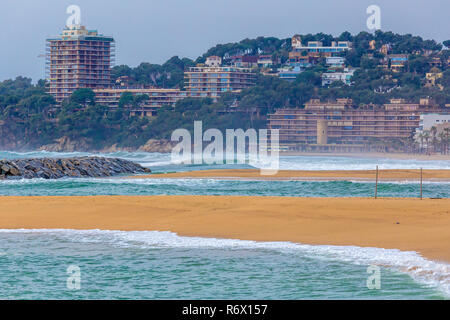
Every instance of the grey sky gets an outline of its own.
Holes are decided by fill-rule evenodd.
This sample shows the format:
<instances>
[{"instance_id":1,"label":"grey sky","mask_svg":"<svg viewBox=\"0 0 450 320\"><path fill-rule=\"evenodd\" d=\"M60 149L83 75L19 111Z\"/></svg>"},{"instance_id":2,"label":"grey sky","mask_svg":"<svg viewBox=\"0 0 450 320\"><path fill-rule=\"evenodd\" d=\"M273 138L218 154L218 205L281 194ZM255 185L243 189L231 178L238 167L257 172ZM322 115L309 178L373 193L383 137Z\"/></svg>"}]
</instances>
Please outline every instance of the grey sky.
<instances>
[{"instance_id":1,"label":"grey sky","mask_svg":"<svg viewBox=\"0 0 450 320\"><path fill-rule=\"evenodd\" d=\"M82 24L101 33L114 36L117 48L117 64L126 64L135 66L142 62L162 63L172 56L195 58L215 44L238 41L248 37L266 36L289 37L296 33L310 33L323 32L337 35L346 30L355 33L366 29L366 8L373 3L381 6L382 22L382 30L415 34L440 41L450 39L449 0L186 0L0 0L0 80L11 78L21 75L31 77L35 80L44 77L44 58L38 58L38 54L44 54L46 37L59 34L67 20L66 8L71 4L80 5L82 12Z\"/></svg>"}]
</instances>

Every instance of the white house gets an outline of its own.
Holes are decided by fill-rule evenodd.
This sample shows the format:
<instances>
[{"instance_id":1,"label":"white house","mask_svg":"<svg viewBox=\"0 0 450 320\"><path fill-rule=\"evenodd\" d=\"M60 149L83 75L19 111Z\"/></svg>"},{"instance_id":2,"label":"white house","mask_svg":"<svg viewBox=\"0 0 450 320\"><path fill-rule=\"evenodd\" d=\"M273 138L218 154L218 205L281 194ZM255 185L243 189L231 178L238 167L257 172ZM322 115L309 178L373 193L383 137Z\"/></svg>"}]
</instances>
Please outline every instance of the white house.
<instances>
[{"instance_id":1,"label":"white house","mask_svg":"<svg viewBox=\"0 0 450 320\"><path fill-rule=\"evenodd\" d=\"M322 86L327 86L334 82L339 81L341 81L347 85L351 85L351 79L355 71L355 69L350 69L346 68L345 70L344 68L344 72L333 72L323 73L322 76Z\"/></svg>"},{"instance_id":2,"label":"white house","mask_svg":"<svg viewBox=\"0 0 450 320\"><path fill-rule=\"evenodd\" d=\"M422 147L426 147L426 141L423 141L423 136L422 134L426 132L430 133L431 128L436 127L436 136L443 132L445 128L450 128L450 114L446 113L444 114L434 113L431 114L420 114L420 121L419 126L416 130L414 138L418 143L423 144Z\"/></svg>"},{"instance_id":3,"label":"white house","mask_svg":"<svg viewBox=\"0 0 450 320\"><path fill-rule=\"evenodd\" d=\"M210 56L206 58L206 60L205 65L209 67L220 67L222 63L222 58L218 56Z\"/></svg>"}]
</instances>

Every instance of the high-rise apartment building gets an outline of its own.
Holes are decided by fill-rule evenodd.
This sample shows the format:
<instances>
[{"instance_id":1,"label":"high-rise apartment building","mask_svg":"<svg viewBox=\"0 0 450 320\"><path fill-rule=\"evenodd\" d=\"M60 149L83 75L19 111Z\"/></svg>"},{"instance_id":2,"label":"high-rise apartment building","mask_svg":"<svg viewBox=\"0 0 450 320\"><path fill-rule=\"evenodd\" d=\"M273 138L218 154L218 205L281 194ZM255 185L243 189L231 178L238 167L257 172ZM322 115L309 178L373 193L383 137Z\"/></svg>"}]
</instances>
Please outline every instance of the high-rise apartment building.
<instances>
[{"instance_id":1,"label":"high-rise apartment building","mask_svg":"<svg viewBox=\"0 0 450 320\"><path fill-rule=\"evenodd\" d=\"M114 57L115 47L113 38L99 34L96 30L88 30L83 26L74 26L70 28L66 27L60 36L47 39L46 64L47 79L49 83L49 87L48 91L55 99L59 103L69 98L74 91L80 88L102 88L110 86L110 71L114 61Z\"/></svg>"}]
</instances>

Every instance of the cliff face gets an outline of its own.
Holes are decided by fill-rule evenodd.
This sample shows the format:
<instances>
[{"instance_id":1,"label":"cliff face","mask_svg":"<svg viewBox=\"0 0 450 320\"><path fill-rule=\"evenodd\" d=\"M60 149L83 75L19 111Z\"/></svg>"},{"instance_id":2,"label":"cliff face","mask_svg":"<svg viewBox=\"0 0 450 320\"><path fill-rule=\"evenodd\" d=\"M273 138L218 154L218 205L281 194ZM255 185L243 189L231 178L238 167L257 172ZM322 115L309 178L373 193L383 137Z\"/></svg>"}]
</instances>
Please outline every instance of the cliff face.
<instances>
[{"instance_id":1,"label":"cliff face","mask_svg":"<svg viewBox=\"0 0 450 320\"><path fill-rule=\"evenodd\" d=\"M0 120L0 149L9 150L20 150L27 142L17 137L11 132L7 126L6 126L4 121Z\"/></svg>"},{"instance_id":2,"label":"cliff face","mask_svg":"<svg viewBox=\"0 0 450 320\"><path fill-rule=\"evenodd\" d=\"M145 145L139 147L138 151L149 152L170 153L175 143L165 139L159 140L151 139L147 141Z\"/></svg>"},{"instance_id":3,"label":"cliff face","mask_svg":"<svg viewBox=\"0 0 450 320\"><path fill-rule=\"evenodd\" d=\"M48 144L42 144L42 139L37 135L30 135L22 131L20 135L9 127L0 121L0 150L5 150L26 151L35 150L57 152L100 152L107 153L123 151L134 151L151 152L170 153L175 144L168 140L163 139L159 140L155 139L149 139L144 145L135 147L118 146L118 144L99 146L94 147L92 140L88 138L72 139L66 136L61 137Z\"/></svg>"},{"instance_id":4,"label":"cliff face","mask_svg":"<svg viewBox=\"0 0 450 320\"><path fill-rule=\"evenodd\" d=\"M148 152L171 153L172 148L175 144L173 142L164 139L160 140L152 139L148 140L145 144L137 148L127 147L120 147L116 144L99 149L93 148L91 145L91 141L87 139L73 140L67 137L63 137L58 139L52 144L44 145L38 148L38 150L44 151L63 152L72 152L76 151L83 152L95 152L110 153L122 151L127 151L131 152L135 151Z\"/></svg>"},{"instance_id":5,"label":"cliff face","mask_svg":"<svg viewBox=\"0 0 450 320\"><path fill-rule=\"evenodd\" d=\"M90 147L90 144L88 139L73 140L67 137L63 137L56 140L55 143L42 146L37 150L43 151L62 152L86 151L89 151Z\"/></svg>"}]
</instances>

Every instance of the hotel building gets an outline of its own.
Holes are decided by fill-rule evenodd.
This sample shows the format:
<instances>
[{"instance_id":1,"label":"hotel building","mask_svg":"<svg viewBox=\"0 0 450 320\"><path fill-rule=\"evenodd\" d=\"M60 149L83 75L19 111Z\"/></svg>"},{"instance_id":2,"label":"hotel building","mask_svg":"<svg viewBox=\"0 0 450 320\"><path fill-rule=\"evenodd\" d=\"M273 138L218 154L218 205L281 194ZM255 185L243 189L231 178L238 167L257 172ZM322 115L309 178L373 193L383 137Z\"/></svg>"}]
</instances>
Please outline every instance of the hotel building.
<instances>
[{"instance_id":1,"label":"hotel building","mask_svg":"<svg viewBox=\"0 0 450 320\"><path fill-rule=\"evenodd\" d=\"M178 100L182 99L187 97L187 92L176 89L146 88L139 86L131 86L125 87L119 86L121 87L114 87L98 89L93 90L96 96L96 103L113 108L118 107L120 99L123 93L130 92L134 96L147 95L148 99L139 106L131 106L131 115L151 116L155 116L159 108L166 106L174 106Z\"/></svg>"},{"instance_id":2,"label":"hotel building","mask_svg":"<svg viewBox=\"0 0 450 320\"><path fill-rule=\"evenodd\" d=\"M46 73L49 84L48 91L55 99L59 103L69 98L74 91L80 88L101 88L110 86L110 69L114 62L115 45L112 37L104 36L93 30L88 30L83 26L75 26L70 28L65 28L60 36L47 39L46 60Z\"/></svg>"},{"instance_id":3,"label":"hotel building","mask_svg":"<svg viewBox=\"0 0 450 320\"><path fill-rule=\"evenodd\" d=\"M219 97L221 93L237 91L253 86L256 81L256 75L250 68L240 68L228 66L222 67L196 66L198 67L191 67L185 73L186 89L189 97L210 97L215 100Z\"/></svg>"},{"instance_id":4,"label":"hotel building","mask_svg":"<svg viewBox=\"0 0 450 320\"><path fill-rule=\"evenodd\" d=\"M344 145L364 146L369 140L384 138L409 138L419 126L421 114L436 110L434 107L406 103L401 99L392 100L391 103L381 106L368 105L363 107L356 108L351 99L339 99L334 102L322 102L316 98L305 104L305 109L295 108L278 109L275 113L268 115L268 129L279 129L280 146L296 148L300 145L323 146Z\"/></svg>"}]
</instances>

